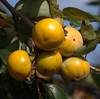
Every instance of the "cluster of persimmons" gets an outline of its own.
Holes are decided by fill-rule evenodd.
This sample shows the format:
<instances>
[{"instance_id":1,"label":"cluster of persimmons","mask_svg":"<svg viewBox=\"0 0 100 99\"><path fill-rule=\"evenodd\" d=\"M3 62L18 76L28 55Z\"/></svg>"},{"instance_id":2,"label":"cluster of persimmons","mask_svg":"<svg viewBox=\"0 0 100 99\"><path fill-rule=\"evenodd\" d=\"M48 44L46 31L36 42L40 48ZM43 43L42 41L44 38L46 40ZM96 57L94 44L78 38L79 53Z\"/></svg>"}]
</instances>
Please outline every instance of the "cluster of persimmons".
<instances>
[{"instance_id":1,"label":"cluster of persimmons","mask_svg":"<svg viewBox=\"0 0 100 99\"><path fill-rule=\"evenodd\" d=\"M59 74L65 81L74 82L79 82L85 79L88 75L90 71L90 65L88 61L83 57L82 56L78 56L78 57L73 55L74 52L83 45L83 39L81 34L77 29L70 26L67 26L63 27L57 20L50 18L45 18L36 23L35 27L32 30L32 39L36 47L43 51L37 54L35 65L36 69L41 75L46 76L51 76L55 74ZM28 77L32 67L32 64L30 60L29 56L27 52L23 50L18 50L13 52L9 55L7 65L8 63L8 71L9 73L12 77L13 78L19 81L23 81Z\"/></svg>"}]
</instances>

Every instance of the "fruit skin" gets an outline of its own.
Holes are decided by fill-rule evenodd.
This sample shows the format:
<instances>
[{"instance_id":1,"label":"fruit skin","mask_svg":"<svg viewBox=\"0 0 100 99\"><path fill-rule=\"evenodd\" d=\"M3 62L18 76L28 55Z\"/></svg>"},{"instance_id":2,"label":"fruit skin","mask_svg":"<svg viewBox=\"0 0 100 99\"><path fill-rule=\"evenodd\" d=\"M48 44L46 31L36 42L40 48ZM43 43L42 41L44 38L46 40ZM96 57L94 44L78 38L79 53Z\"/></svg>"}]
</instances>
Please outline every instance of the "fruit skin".
<instances>
[{"instance_id":1,"label":"fruit skin","mask_svg":"<svg viewBox=\"0 0 100 99\"><path fill-rule=\"evenodd\" d=\"M51 76L56 73L58 72L61 67L62 62L62 58L61 54L57 51L51 51L49 52L45 51L41 53L37 58L36 65L37 71L41 74L45 76Z\"/></svg>"},{"instance_id":2,"label":"fruit skin","mask_svg":"<svg viewBox=\"0 0 100 99\"><path fill-rule=\"evenodd\" d=\"M64 31L62 27L59 22L58 22L54 19L50 18L47 18L40 20L35 26L32 31L32 38L36 46L43 50L47 51L51 51L57 49L61 44L64 39Z\"/></svg>"},{"instance_id":3,"label":"fruit skin","mask_svg":"<svg viewBox=\"0 0 100 99\"><path fill-rule=\"evenodd\" d=\"M22 50L17 50L13 52L9 55L7 63L8 69L8 73L9 71L10 76L16 80L20 81L24 81L28 76L31 69L31 63L28 55L26 51Z\"/></svg>"},{"instance_id":4,"label":"fruit skin","mask_svg":"<svg viewBox=\"0 0 100 99\"><path fill-rule=\"evenodd\" d=\"M87 77L90 72L90 65L88 61L83 57L68 57L70 58L66 58L63 62L60 70L60 74L62 78L66 81L73 82L74 83L79 82L83 80Z\"/></svg>"},{"instance_id":5,"label":"fruit skin","mask_svg":"<svg viewBox=\"0 0 100 99\"><path fill-rule=\"evenodd\" d=\"M70 26L67 26L64 28L65 32L65 38L58 50L59 50L62 55L62 56L67 57L71 56L71 54L72 56L74 52L83 45L83 39L79 31L76 29Z\"/></svg>"}]
</instances>

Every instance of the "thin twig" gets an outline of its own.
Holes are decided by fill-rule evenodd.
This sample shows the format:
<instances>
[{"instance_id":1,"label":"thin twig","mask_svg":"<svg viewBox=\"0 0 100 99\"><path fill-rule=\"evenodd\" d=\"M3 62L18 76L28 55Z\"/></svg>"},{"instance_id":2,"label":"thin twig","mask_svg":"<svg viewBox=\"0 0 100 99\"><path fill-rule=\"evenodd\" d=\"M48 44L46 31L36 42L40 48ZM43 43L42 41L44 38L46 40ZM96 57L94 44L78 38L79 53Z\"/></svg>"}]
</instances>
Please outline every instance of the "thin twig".
<instances>
[{"instance_id":1,"label":"thin twig","mask_svg":"<svg viewBox=\"0 0 100 99\"><path fill-rule=\"evenodd\" d=\"M39 99L43 99L42 94L41 94L38 82L38 78L36 72L35 73L35 79L37 87L37 91L39 96Z\"/></svg>"},{"instance_id":2,"label":"thin twig","mask_svg":"<svg viewBox=\"0 0 100 99\"><path fill-rule=\"evenodd\" d=\"M34 26L34 25L28 18L24 16L13 8L6 0L0 0L8 9L11 13L19 19L20 19L27 25L32 29Z\"/></svg>"},{"instance_id":3,"label":"thin twig","mask_svg":"<svg viewBox=\"0 0 100 99\"><path fill-rule=\"evenodd\" d=\"M85 59L87 56L87 54L85 54Z\"/></svg>"},{"instance_id":4,"label":"thin twig","mask_svg":"<svg viewBox=\"0 0 100 99\"><path fill-rule=\"evenodd\" d=\"M100 72L100 69L93 66L90 66L90 69L96 72Z\"/></svg>"}]
</instances>

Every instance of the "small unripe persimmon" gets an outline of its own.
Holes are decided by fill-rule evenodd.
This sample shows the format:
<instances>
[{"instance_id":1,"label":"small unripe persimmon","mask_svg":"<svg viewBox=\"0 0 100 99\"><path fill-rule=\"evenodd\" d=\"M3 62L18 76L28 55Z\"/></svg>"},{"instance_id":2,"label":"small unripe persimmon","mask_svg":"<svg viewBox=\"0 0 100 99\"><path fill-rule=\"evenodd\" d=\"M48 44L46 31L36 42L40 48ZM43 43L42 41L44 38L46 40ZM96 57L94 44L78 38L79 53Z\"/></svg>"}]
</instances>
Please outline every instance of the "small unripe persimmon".
<instances>
[{"instance_id":1,"label":"small unripe persimmon","mask_svg":"<svg viewBox=\"0 0 100 99\"><path fill-rule=\"evenodd\" d=\"M61 54L57 51L53 51L47 52L45 51L43 52L37 57L36 64L37 71L41 74L45 76L51 76L56 73L58 72L61 67L62 62L62 58Z\"/></svg>"},{"instance_id":2,"label":"small unripe persimmon","mask_svg":"<svg viewBox=\"0 0 100 99\"><path fill-rule=\"evenodd\" d=\"M75 83L78 82L82 81L87 77L90 72L90 64L89 63L85 58L81 57L68 57L70 58L66 58L63 62L61 68L59 72L62 78L66 81Z\"/></svg>"},{"instance_id":3,"label":"small unripe persimmon","mask_svg":"<svg viewBox=\"0 0 100 99\"><path fill-rule=\"evenodd\" d=\"M20 81L24 81L28 76L30 72L31 68L31 63L28 55L26 51L22 50L18 50L13 52L9 55L7 63L8 71L11 77L15 79L16 80Z\"/></svg>"}]
</instances>

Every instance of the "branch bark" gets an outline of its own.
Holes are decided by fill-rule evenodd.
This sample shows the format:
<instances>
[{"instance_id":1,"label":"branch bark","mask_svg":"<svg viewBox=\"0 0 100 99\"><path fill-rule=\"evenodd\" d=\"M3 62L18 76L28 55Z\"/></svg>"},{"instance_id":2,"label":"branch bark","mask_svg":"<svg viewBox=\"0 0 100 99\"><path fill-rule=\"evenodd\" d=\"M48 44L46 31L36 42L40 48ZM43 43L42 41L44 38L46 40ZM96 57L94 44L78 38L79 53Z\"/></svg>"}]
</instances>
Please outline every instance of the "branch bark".
<instances>
[{"instance_id":1,"label":"branch bark","mask_svg":"<svg viewBox=\"0 0 100 99\"><path fill-rule=\"evenodd\" d=\"M90 69L96 72L100 72L100 69L93 66L90 66Z\"/></svg>"}]
</instances>

